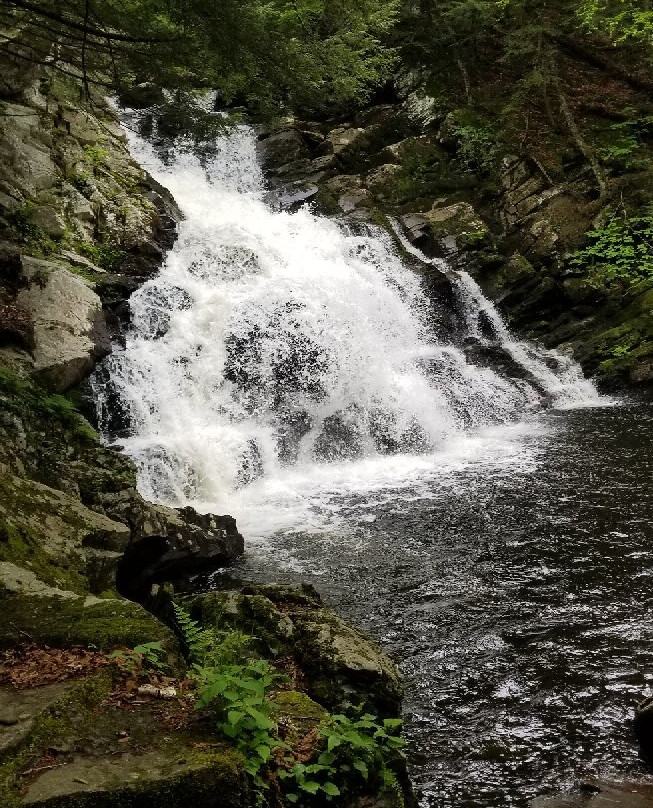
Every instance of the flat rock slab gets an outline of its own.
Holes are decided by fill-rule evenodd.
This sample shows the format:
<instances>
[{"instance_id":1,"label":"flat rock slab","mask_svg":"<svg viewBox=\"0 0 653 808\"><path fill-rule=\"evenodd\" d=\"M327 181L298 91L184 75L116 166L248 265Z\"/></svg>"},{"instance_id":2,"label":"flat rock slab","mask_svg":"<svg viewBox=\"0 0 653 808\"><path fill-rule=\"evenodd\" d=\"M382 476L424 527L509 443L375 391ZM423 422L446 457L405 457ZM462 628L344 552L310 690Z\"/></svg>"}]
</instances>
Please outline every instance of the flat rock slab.
<instances>
[{"instance_id":1,"label":"flat rock slab","mask_svg":"<svg viewBox=\"0 0 653 808\"><path fill-rule=\"evenodd\" d=\"M70 683L59 683L41 687L18 691L4 688L0 688L0 754L17 747L28 736L34 726L36 717L66 694L70 689Z\"/></svg>"},{"instance_id":2,"label":"flat rock slab","mask_svg":"<svg viewBox=\"0 0 653 808\"><path fill-rule=\"evenodd\" d=\"M45 772L30 784L21 805L37 808L113 808L125 806L129 808L166 808L171 805L180 808L219 804L223 808L243 808L252 804L241 758L231 752L218 756L207 756L191 759L174 747L167 749L152 749L139 754L129 753L107 757L78 756L69 762Z\"/></svg>"},{"instance_id":3,"label":"flat rock slab","mask_svg":"<svg viewBox=\"0 0 653 808\"><path fill-rule=\"evenodd\" d=\"M162 780L203 767L199 765L190 767L177 753L176 759L156 750L139 755L128 753L113 758L77 757L71 762L45 772L32 783L23 801L24 805L37 805L45 803L53 798L82 793L112 791L127 786L135 786L140 783Z\"/></svg>"},{"instance_id":4,"label":"flat rock slab","mask_svg":"<svg viewBox=\"0 0 653 808\"><path fill-rule=\"evenodd\" d=\"M653 808L653 783L608 783L596 782L581 791L552 798L538 798L531 803L531 808Z\"/></svg>"}]
</instances>

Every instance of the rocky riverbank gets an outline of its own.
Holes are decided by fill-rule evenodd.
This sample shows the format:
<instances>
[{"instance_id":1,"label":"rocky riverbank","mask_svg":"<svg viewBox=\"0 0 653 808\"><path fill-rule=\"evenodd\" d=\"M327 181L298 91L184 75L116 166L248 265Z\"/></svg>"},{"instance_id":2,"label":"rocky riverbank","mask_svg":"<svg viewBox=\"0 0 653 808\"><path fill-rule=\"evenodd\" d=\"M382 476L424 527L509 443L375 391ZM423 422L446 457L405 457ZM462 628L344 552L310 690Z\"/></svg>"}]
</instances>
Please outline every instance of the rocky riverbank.
<instances>
[{"instance_id":1,"label":"rocky riverbank","mask_svg":"<svg viewBox=\"0 0 653 808\"><path fill-rule=\"evenodd\" d=\"M277 779L265 784L247 775L248 758L212 727L211 711L194 711L184 636L170 611L170 584L193 573L215 570L242 554L245 546L233 518L153 505L138 495L135 467L121 452L104 447L83 414L91 371L121 337L128 318L128 295L156 271L173 242L179 213L172 198L131 160L114 114L100 98L81 103L74 85L13 64L2 64L0 88L0 405L0 801L5 806L156 808L221 804L249 808L264 799L277 806L285 797ZM281 676L267 696L275 726L283 728L286 760L301 766L320 753L322 730L348 702L363 703L382 719L398 716L402 688L394 666L377 647L326 609L313 591L235 589L228 593L192 597L186 604L202 627L216 636L245 631L259 639L254 655ZM386 767L340 777L344 805L409 806L413 800L400 753ZM309 783L300 804L314 804Z\"/></svg>"},{"instance_id":2,"label":"rocky riverbank","mask_svg":"<svg viewBox=\"0 0 653 808\"><path fill-rule=\"evenodd\" d=\"M496 98L483 98L483 77L479 77L478 102L465 105L460 98L443 99L442 79L422 68L399 75L390 94L393 102L375 105L350 117L329 121L286 120L261 132L260 153L271 179L273 200L287 209L309 201L325 214L388 226L387 215L395 217L411 242L432 257L439 257L470 272L516 332L573 356L589 374L608 386L649 387L653 379L653 281L644 273L628 278L613 275L593 253L581 253L585 246L613 239L611 256L627 242L628 234L617 229L650 203L651 174L650 141L645 138L636 147L639 158L623 164L606 159L604 192L599 194L592 171L568 133L542 144L530 153L514 152L493 133ZM591 114L587 114L588 98L583 99L586 126L605 129L605 119L622 120L615 108L630 103L632 116L645 118L650 106L645 94L630 88L611 85L607 94L600 97L601 76L590 74L583 89L598 83ZM573 62L569 71L581 69Z\"/></svg>"}]
</instances>

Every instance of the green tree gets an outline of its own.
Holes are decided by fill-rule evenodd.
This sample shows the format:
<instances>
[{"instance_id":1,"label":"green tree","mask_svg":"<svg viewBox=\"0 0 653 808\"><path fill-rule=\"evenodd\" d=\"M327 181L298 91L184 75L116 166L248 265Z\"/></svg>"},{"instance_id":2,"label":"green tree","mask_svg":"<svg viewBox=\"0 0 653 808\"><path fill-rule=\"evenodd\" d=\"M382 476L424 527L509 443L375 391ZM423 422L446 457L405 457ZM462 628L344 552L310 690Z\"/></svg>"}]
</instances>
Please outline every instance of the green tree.
<instances>
[{"instance_id":1,"label":"green tree","mask_svg":"<svg viewBox=\"0 0 653 808\"><path fill-rule=\"evenodd\" d=\"M649 56L653 55L653 6L650 0L581 0L576 11L579 20L587 30L603 34L617 44L631 42L642 44L649 51Z\"/></svg>"},{"instance_id":2,"label":"green tree","mask_svg":"<svg viewBox=\"0 0 653 808\"><path fill-rule=\"evenodd\" d=\"M136 84L151 82L169 91L174 98L188 100L194 93L215 88L226 102L239 98L267 113L285 108L335 108L353 101L364 101L376 85L388 76L394 57L382 42L395 20L396 0L175 0L68 0L55 4L45 0L0 0L0 50L15 60L36 61L79 78L87 95L94 84L122 92Z\"/></svg>"}]
</instances>

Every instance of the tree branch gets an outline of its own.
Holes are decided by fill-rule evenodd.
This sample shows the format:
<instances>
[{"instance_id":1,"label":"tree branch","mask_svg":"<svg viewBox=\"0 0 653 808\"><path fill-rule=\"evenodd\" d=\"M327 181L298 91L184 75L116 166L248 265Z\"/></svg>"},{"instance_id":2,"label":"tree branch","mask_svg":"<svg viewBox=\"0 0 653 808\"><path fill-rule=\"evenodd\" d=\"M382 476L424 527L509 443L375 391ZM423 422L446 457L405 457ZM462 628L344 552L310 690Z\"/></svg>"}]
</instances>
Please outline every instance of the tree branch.
<instances>
[{"instance_id":1,"label":"tree branch","mask_svg":"<svg viewBox=\"0 0 653 808\"><path fill-rule=\"evenodd\" d=\"M64 16L43 8L38 5L27 0L0 0L3 3L41 16L84 33L89 36L104 39L112 39L119 42L140 43L167 43L178 41L180 37L174 38L156 38L134 37L116 32L99 29L84 23L72 20Z\"/></svg>"}]
</instances>

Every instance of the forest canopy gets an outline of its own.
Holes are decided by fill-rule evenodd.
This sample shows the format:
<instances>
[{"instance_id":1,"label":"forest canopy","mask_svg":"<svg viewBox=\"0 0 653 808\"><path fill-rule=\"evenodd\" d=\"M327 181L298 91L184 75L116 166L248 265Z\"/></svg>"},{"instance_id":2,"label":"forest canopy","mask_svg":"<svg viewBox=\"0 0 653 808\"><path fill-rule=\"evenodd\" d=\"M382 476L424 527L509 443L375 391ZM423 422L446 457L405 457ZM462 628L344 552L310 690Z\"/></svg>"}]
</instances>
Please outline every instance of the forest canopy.
<instances>
[{"instance_id":1,"label":"forest canopy","mask_svg":"<svg viewBox=\"0 0 653 808\"><path fill-rule=\"evenodd\" d=\"M396 19L397 3L393 0L67 0L55 3L50 0L0 0L0 48L17 59L42 62L54 69L79 75L87 91L96 84L120 92L136 84L153 82L180 97L208 89L217 90L225 102L241 101L269 113L284 108L327 108L366 98L374 86L386 79L393 64L393 52L382 43Z\"/></svg>"}]
</instances>

